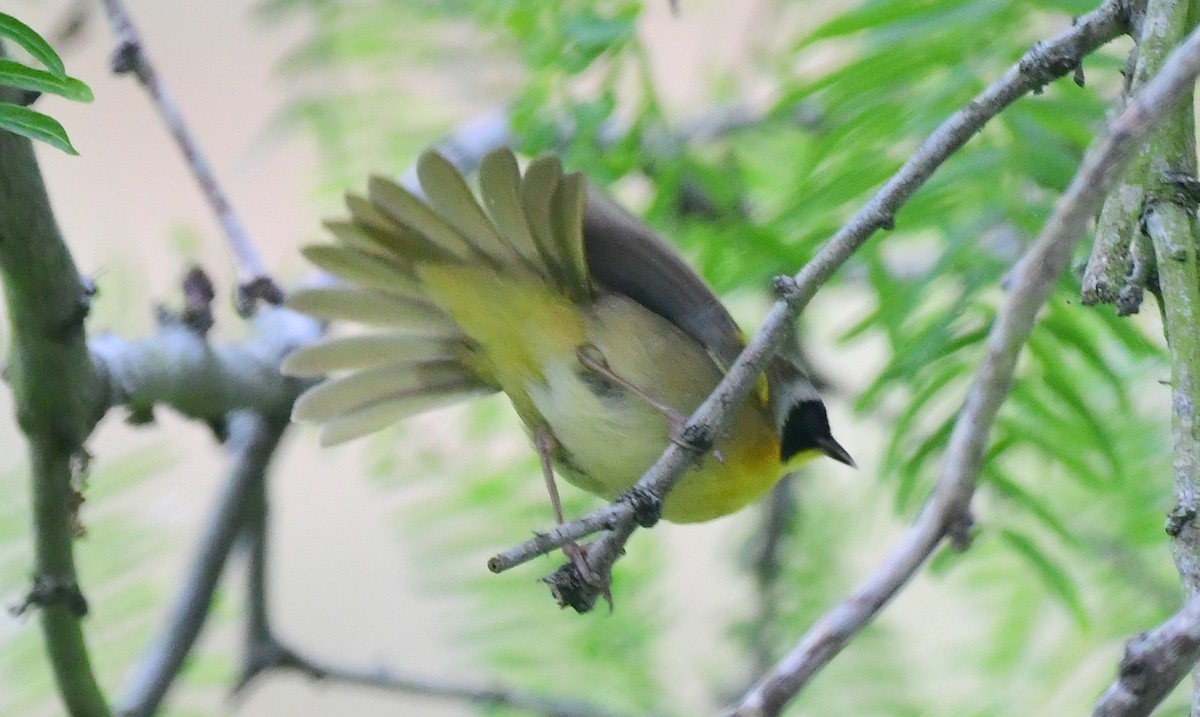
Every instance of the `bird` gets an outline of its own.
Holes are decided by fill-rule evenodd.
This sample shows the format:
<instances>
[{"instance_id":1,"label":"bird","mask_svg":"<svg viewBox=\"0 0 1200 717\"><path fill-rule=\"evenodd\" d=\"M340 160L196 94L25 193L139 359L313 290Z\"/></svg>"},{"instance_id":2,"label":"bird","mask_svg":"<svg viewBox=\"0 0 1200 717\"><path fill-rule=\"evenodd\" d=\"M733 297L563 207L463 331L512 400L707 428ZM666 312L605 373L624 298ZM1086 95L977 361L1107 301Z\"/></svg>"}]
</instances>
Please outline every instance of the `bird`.
<instances>
[{"instance_id":1,"label":"bird","mask_svg":"<svg viewBox=\"0 0 1200 717\"><path fill-rule=\"evenodd\" d=\"M295 291L286 302L291 308L323 320L358 322L371 332L327 338L291 353L281 367L289 376L326 377L294 402L293 419L320 424L320 443L330 446L363 436L422 411L498 391L506 393L538 453L557 521L565 521L554 476L610 501L635 483L672 441L681 442L686 419L714 389L745 346L746 337L711 288L662 237L577 172L567 173L552 153L532 160L523 168L510 148L488 152L478 167L478 195L448 159L430 149L417 160L418 193L382 176L370 177L366 195L346 194L349 217L324 223L335 241L302 248L303 255L337 282ZM803 463L822 455L852 467L853 458L832 436L825 405L797 356L786 348L775 355L747 399L736 408L729 429L714 439L710 454L685 472L661 504L661 517L675 523L700 523L732 513L757 499Z\"/></svg>"}]
</instances>

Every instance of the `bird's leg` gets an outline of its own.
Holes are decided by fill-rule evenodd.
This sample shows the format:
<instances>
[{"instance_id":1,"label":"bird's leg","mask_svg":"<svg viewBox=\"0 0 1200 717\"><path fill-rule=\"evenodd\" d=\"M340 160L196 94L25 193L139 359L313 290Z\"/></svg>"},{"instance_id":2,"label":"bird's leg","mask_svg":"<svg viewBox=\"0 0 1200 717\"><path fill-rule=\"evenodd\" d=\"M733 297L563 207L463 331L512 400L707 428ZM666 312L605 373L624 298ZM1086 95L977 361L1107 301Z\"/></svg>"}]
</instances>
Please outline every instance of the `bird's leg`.
<instances>
[{"instance_id":1,"label":"bird's leg","mask_svg":"<svg viewBox=\"0 0 1200 717\"><path fill-rule=\"evenodd\" d=\"M579 346L576 351L578 360L587 369L621 386L663 414L668 420L670 427L670 436L673 441L684 447L690 447L683 439L683 431L686 426L687 417L672 407L662 402L639 387L614 372L608 364L602 352L593 344L588 343Z\"/></svg>"},{"instance_id":2,"label":"bird's leg","mask_svg":"<svg viewBox=\"0 0 1200 717\"><path fill-rule=\"evenodd\" d=\"M539 456L543 474L557 523L561 526L565 521L560 498L557 488L552 465L552 454L555 444L555 439L547 427L543 426L536 429L534 437L535 448Z\"/></svg>"},{"instance_id":3,"label":"bird's leg","mask_svg":"<svg viewBox=\"0 0 1200 717\"><path fill-rule=\"evenodd\" d=\"M547 426L541 426L534 431L534 445L539 456L544 479L558 525L564 524L565 520L560 497L557 487L552 464L552 455L557 441ZM610 586L587 564L585 548L572 540L565 543L561 546L564 553L575 567L583 581L599 590L611 607L612 601Z\"/></svg>"},{"instance_id":4,"label":"bird's leg","mask_svg":"<svg viewBox=\"0 0 1200 717\"><path fill-rule=\"evenodd\" d=\"M673 443L689 450L695 450L698 446L686 436L687 416L670 406L662 402L639 387L615 373L608 364L602 352L593 344L582 344L577 349L577 358L585 368L621 386L660 412L667 418L669 426L669 437ZM713 449L713 454L721 463L725 459L719 450Z\"/></svg>"}]
</instances>

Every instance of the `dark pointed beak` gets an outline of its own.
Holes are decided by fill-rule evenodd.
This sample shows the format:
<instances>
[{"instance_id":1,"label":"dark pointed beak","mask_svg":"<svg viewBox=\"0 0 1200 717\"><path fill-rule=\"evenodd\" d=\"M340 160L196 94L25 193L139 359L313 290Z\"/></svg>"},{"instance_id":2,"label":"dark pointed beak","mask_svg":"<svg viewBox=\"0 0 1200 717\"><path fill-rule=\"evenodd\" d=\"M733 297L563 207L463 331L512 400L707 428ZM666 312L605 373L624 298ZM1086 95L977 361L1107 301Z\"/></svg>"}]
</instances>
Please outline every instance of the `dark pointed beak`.
<instances>
[{"instance_id":1,"label":"dark pointed beak","mask_svg":"<svg viewBox=\"0 0 1200 717\"><path fill-rule=\"evenodd\" d=\"M819 449L827 456L835 460L853 468L857 467L855 462L848 452L831 436L818 438L816 442Z\"/></svg>"}]
</instances>

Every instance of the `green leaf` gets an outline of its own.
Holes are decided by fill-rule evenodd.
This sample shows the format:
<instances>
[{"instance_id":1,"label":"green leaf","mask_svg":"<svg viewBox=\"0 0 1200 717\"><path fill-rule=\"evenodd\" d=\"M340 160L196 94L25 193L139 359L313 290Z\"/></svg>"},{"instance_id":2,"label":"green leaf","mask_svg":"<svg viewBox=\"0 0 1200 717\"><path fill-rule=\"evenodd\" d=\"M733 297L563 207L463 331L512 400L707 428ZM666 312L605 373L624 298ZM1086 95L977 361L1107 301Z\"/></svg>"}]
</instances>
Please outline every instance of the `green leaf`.
<instances>
[{"instance_id":1,"label":"green leaf","mask_svg":"<svg viewBox=\"0 0 1200 717\"><path fill-rule=\"evenodd\" d=\"M1041 322L1041 327L1064 346L1074 350L1096 374L1108 383L1122 410L1127 412L1131 410L1131 405L1125 378L1110 365L1110 359L1102 353L1098 345L1099 339L1096 332L1075 314L1066 313L1058 301L1051 301L1048 306L1046 313Z\"/></svg>"},{"instance_id":2,"label":"green leaf","mask_svg":"<svg viewBox=\"0 0 1200 717\"><path fill-rule=\"evenodd\" d=\"M1050 558L1032 541L1028 537L1004 528L1000 533L1001 539L1034 570L1045 586L1068 610L1081 628L1086 628L1090 622L1077 587L1062 565L1058 564Z\"/></svg>"},{"instance_id":3,"label":"green leaf","mask_svg":"<svg viewBox=\"0 0 1200 717\"><path fill-rule=\"evenodd\" d=\"M952 23L968 21L979 23L985 20L990 10L994 10L998 3L993 0L986 2L966 2L962 0L942 0L936 3L914 3L909 0L890 0L886 2L869 3L860 8L839 15L816 30L800 44L800 49L819 40L850 35L867 30L882 30L897 36L897 40L914 40L927 35L932 31L945 32L945 28Z\"/></svg>"},{"instance_id":4,"label":"green leaf","mask_svg":"<svg viewBox=\"0 0 1200 717\"><path fill-rule=\"evenodd\" d=\"M94 98L91 90L84 82L71 77L32 68L10 59L0 57L0 84L26 90L58 95L77 102L91 102Z\"/></svg>"},{"instance_id":5,"label":"green leaf","mask_svg":"<svg viewBox=\"0 0 1200 717\"><path fill-rule=\"evenodd\" d=\"M947 387L954 381L962 382L970 376L970 365L961 361L946 361L934 366L926 378L920 379L908 400L908 404L899 417L892 422L892 435L885 452L884 465L896 467L900 466L903 456L903 449L921 430L920 422L936 414L936 399L948 393Z\"/></svg>"},{"instance_id":6,"label":"green leaf","mask_svg":"<svg viewBox=\"0 0 1200 717\"><path fill-rule=\"evenodd\" d=\"M1066 469L1068 474L1089 490L1103 490L1116 479L1112 472L1112 466L1103 462L1089 450L1081 451L1080 434L1084 429L1072 420L1071 414L1064 413L1055 395L1039 383L1016 383L1010 395L1009 403L997 421L997 430L1014 433L1027 445L1037 448L1046 458L1056 461Z\"/></svg>"},{"instance_id":7,"label":"green leaf","mask_svg":"<svg viewBox=\"0 0 1200 717\"><path fill-rule=\"evenodd\" d=\"M16 43L43 65L50 72L59 76L65 77L65 66L61 59L51 46L36 31L10 15L0 13L0 38L9 39Z\"/></svg>"},{"instance_id":8,"label":"green leaf","mask_svg":"<svg viewBox=\"0 0 1200 717\"><path fill-rule=\"evenodd\" d=\"M562 27L566 40L582 45L590 50L599 51L621 42L627 41L633 34L636 14L626 13L622 16L608 18L591 11L586 11L568 18Z\"/></svg>"},{"instance_id":9,"label":"green leaf","mask_svg":"<svg viewBox=\"0 0 1200 717\"><path fill-rule=\"evenodd\" d=\"M6 130L33 140L45 142L71 155L79 155L71 144L65 130L60 123L48 116L25 107L0 102L0 129Z\"/></svg>"},{"instance_id":10,"label":"green leaf","mask_svg":"<svg viewBox=\"0 0 1200 717\"><path fill-rule=\"evenodd\" d=\"M912 455L900 464L900 478L896 491L895 503L898 510L907 510L912 508L915 504L917 482L922 473L923 468L931 457L946 446L955 423L956 416L949 416L937 428L918 445Z\"/></svg>"},{"instance_id":11,"label":"green leaf","mask_svg":"<svg viewBox=\"0 0 1200 717\"><path fill-rule=\"evenodd\" d=\"M1077 431L1081 440L1089 439L1095 450L1104 454L1116 476L1123 473L1122 460L1113 447L1114 443L1107 424L1100 413L1091 406L1080 389L1080 371L1063 362L1063 353L1058 345L1052 344L1043 332L1035 332L1027 345L1031 356L1041 365L1041 377L1043 384L1055 398L1057 404L1074 415L1079 426L1087 431Z\"/></svg>"},{"instance_id":12,"label":"green leaf","mask_svg":"<svg viewBox=\"0 0 1200 717\"><path fill-rule=\"evenodd\" d=\"M1042 496L1033 495L991 461L983 469L984 480L1002 497L1023 509L1062 540L1066 544L1079 549L1084 548L1084 544L1051 508L1046 505L1046 499Z\"/></svg>"}]
</instances>

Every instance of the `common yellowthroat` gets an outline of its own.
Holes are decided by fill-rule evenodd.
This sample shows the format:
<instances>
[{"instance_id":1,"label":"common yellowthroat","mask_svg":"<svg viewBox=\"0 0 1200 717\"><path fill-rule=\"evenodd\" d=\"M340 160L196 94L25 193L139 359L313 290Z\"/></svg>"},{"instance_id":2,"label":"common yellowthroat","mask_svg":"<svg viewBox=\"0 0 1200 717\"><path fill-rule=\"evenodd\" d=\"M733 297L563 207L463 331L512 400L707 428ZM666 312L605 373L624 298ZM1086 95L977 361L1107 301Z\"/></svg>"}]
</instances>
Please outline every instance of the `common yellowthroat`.
<instances>
[{"instance_id":1,"label":"common yellowthroat","mask_svg":"<svg viewBox=\"0 0 1200 717\"><path fill-rule=\"evenodd\" d=\"M472 396L504 391L534 439L561 522L552 469L580 488L610 500L632 485L678 435L685 419L715 387L744 346L744 335L709 287L663 240L577 173L564 174L558 159L546 155L530 163L522 176L513 152L503 148L486 155L479 169L480 202L456 169L435 151L425 152L417 165L423 200L387 179L371 178L367 197L347 195L350 220L326 222L337 243L304 248L308 260L346 283L296 292L288 301L293 308L320 318L352 321L383 329L377 333L326 340L291 354L283 371L300 376L333 376L298 398L293 417L322 423L321 441L328 446L370 433L409 415ZM737 410L729 431L716 439L711 456L686 472L664 501L662 517L675 522L700 522L728 514L755 500L801 463L822 454L852 466L853 460L831 435L825 407L800 365L782 353L773 360L755 391Z\"/></svg>"}]
</instances>

